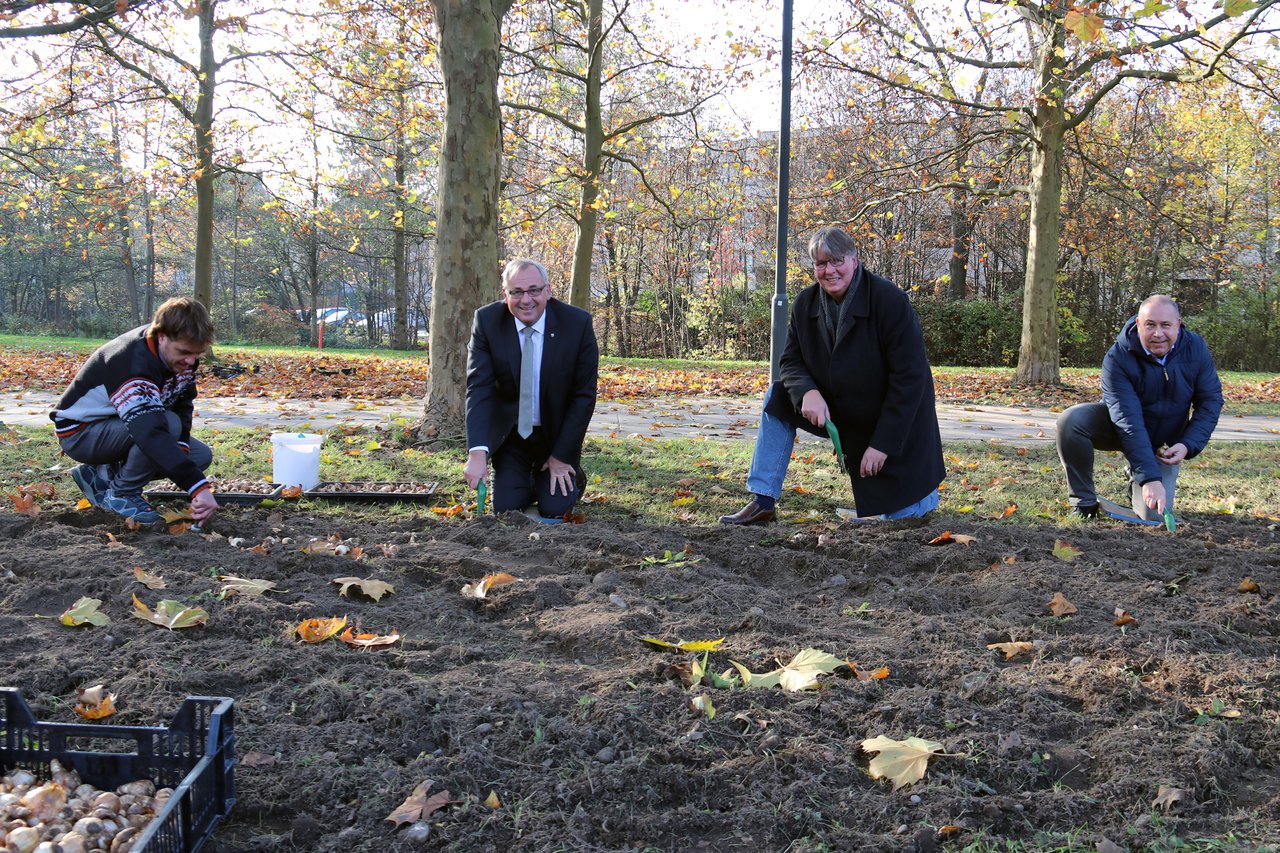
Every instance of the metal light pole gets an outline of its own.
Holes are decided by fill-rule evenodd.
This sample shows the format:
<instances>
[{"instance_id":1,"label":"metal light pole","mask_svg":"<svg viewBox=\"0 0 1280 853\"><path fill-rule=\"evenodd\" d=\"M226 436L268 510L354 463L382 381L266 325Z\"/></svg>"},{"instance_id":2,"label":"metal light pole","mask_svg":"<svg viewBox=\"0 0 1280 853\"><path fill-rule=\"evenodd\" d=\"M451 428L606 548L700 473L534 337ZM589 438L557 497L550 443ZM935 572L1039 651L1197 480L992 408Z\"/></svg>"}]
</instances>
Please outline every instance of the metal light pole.
<instances>
[{"instance_id":1,"label":"metal light pole","mask_svg":"<svg viewBox=\"0 0 1280 853\"><path fill-rule=\"evenodd\" d=\"M789 198L789 170L793 0L783 0L781 120L778 147L778 172L775 291L772 306L771 357L771 382L777 382L780 377L780 362L786 340L788 320L788 300L786 288Z\"/></svg>"}]
</instances>

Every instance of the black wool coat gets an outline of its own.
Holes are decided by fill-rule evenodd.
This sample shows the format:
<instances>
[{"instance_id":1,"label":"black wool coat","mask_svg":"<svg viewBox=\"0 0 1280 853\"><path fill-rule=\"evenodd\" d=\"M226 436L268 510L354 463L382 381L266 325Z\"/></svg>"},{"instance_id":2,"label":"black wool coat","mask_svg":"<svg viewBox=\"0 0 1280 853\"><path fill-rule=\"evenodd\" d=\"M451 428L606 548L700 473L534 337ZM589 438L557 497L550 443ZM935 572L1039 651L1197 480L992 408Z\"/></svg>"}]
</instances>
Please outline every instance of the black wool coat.
<instances>
[{"instance_id":1,"label":"black wool coat","mask_svg":"<svg viewBox=\"0 0 1280 853\"><path fill-rule=\"evenodd\" d=\"M918 502L935 489L945 477L932 380L920 322L905 293L888 280L859 266L845 299L852 299L832 346L821 312L819 284L808 286L797 297L792 310L786 345L781 360L781 380L774 385L767 411L798 427L825 436L825 429L815 427L799 413L804 393L815 388L821 392L839 431L859 516L868 516L894 512ZM857 469L868 445L888 455L880 475L862 478Z\"/></svg>"}]
</instances>

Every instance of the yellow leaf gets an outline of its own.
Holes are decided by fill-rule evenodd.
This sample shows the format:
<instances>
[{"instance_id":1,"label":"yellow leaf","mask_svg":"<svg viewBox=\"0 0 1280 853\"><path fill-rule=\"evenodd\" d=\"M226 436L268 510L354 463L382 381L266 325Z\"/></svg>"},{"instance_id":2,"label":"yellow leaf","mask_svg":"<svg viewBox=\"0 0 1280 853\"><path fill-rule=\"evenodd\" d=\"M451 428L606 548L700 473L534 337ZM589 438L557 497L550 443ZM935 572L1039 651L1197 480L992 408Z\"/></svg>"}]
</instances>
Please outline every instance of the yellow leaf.
<instances>
[{"instance_id":1,"label":"yellow leaf","mask_svg":"<svg viewBox=\"0 0 1280 853\"><path fill-rule=\"evenodd\" d=\"M734 660L730 661L738 670L746 687L772 687L777 686L787 691L799 691L818 687L818 675L829 673L842 666L847 666L847 662L820 650L812 648L807 648L799 653L788 663L771 672L759 674L752 673L743 665Z\"/></svg>"},{"instance_id":2,"label":"yellow leaf","mask_svg":"<svg viewBox=\"0 0 1280 853\"><path fill-rule=\"evenodd\" d=\"M491 790L484 801L484 805L493 810L495 810L501 807L502 803L495 790Z\"/></svg>"},{"instance_id":3,"label":"yellow leaf","mask_svg":"<svg viewBox=\"0 0 1280 853\"><path fill-rule=\"evenodd\" d=\"M929 758L943 750L942 743L922 739L914 736L898 741L881 734L874 738L863 740L860 747L865 751L879 753L869 764L870 775L875 779L886 778L893 782L894 789L919 781L925 775Z\"/></svg>"},{"instance_id":4,"label":"yellow leaf","mask_svg":"<svg viewBox=\"0 0 1280 853\"><path fill-rule=\"evenodd\" d=\"M78 510L84 510L88 509L92 507L92 503L86 498L81 497L77 503L75 508Z\"/></svg>"},{"instance_id":5,"label":"yellow leaf","mask_svg":"<svg viewBox=\"0 0 1280 853\"><path fill-rule=\"evenodd\" d=\"M672 506L683 506L695 503L695 498L691 496L686 497L675 498L672 502Z\"/></svg>"},{"instance_id":6,"label":"yellow leaf","mask_svg":"<svg viewBox=\"0 0 1280 853\"><path fill-rule=\"evenodd\" d=\"M715 640L702 640L672 643L652 637L644 637L641 641L658 648L694 652L719 651L726 638L723 637Z\"/></svg>"}]
</instances>

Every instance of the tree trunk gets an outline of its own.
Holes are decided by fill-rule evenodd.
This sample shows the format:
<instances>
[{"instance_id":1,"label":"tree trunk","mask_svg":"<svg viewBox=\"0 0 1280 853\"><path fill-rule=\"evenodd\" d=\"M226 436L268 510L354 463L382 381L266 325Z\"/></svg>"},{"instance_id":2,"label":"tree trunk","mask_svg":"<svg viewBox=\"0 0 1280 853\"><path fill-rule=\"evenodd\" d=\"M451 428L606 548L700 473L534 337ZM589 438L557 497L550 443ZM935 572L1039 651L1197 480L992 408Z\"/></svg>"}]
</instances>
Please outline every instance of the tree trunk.
<instances>
[{"instance_id":1,"label":"tree trunk","mask_svg":"<svg viewBox=\"0 0 1280 853\"><path fill-rule=\"evenodd\" d=\"M947 297L949 301L963 301L967 294L967 280L973 222L969 197L959 194L952 200L951 209L952 251L949 263L949 275Z\"/></svg>"},{"instance_id":2,"label":"tree trunk","mask_svg":"<svg viewBox=\"0 0 1280 853\"><path fill-rule=\"evenodd\" d=\"M588 0L588 64L585 97L584 127L585 131L582 175L570 296L571 304L590 311L591 303L591 275L598 214L596 205L599 193L600 169L604 137L601 98L601 82L603 57L602 0Z\"/></svg>"},{"instance_id":3,"label":"tree trunk","mask_svg":"<svg viewBox=\"0 0 1280 853\"><path fill-rule=\"evenodd\" d=\"M113 86L108 77L111 95L110 111L113 167L115 172L117 199L117 215L121 255L123 281L129 306L129 319L132 326L140 325L141 321L141 309L136 270L133 255L133 244L130 214L128 181L122 157L118 107Z\"/></svg>"},{"instance_id":4,"label":"tree trunk","mask_svg":"<svg viewBox=\"0 0 1280 853\"><path fill-rule=\"evenodd\" d=\"M499 204L501 156L501 116L497 90L500 62L501 22L512 0L432 0L438 37L440 63L445 89L445 110L437 202L437 239L429 346L429 382L424 404L423 438L461 438L464 434L467 346L473 314L489 294L497 295Z\"/></svg>"},{"instance_id":5,"label":"tree trunk","mask_svg":"<svg viewBox=\"0 0 1280 853\"><path fill-rule=\"evenodd\" d=\"M217 66L214 59L213 46L215 0L199 0L200 75L195 113L196 183L197 214L196 219L195 278L195 298L207 307L212 307L212 273L214 221L214 158L213 111Z\"/></svg>"},{"instance_id":6,"label":"tree trunk","mask_svg":"<svg viewBox=\"0 0 1280 853\"><path fill-rule=\"evenodd\" d=\"M1017 383L1040 385L1058 384L1060 380L1056 286L1060 231L1062 157L1064 148L1064 115L1060 68L1066 28L1057 19L1043 23L1047 33L1038 48L1036 113L1034 121L1037 132L1036 143L1032 151L1028 249L1024 288L1023 318L1019 359L1014 379Z\"/></svg>"},{"instance_id":7,"label":"tree trunk","mask_svg":"<svg viewBox=\"0 0 1280 853\"><path fill-rule=\"evenodd\" d=\"M395 349L409 349L409 340L407 319L408 307L408 264L405 233L407 209L406 190L406 161L409 156L405 139L404 124L397 123L395 131L394 160L394 195L395 209L393 215L393 287L394 309L393 327L391 333L391 346ZM400 115L405 115L407 110L404 89L400 88L396 93Z\"/></svg>"}]
</instances>

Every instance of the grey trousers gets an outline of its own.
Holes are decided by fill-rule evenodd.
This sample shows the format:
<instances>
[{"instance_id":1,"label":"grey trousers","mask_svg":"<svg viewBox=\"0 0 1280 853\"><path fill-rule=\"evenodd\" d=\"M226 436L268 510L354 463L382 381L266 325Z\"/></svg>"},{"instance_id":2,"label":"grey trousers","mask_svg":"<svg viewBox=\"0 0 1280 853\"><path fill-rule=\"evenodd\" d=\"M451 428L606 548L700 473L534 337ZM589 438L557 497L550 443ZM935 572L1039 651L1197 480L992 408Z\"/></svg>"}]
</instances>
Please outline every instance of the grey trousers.
<instances>
[{"instance_id":1,"label":"grey trousers","mask_svg":"<svg viewBox=\"0 0 1280 853\"><path fill-rule=\"evenodd\" d=\"M1075 405L1063 412L1057 419L1056 445L1069 487L1070 502L1072 506L1098 504L1094 481L1094 458L1096 450L1123 451L1121 438L1110 418L1108 409L1102 402ZM1156 511L1147 507L1143 499L1141 484L1137 483L1130 469L1125 468L1129 475L1129 488L1132 509L1140 517L1149 521L1157 521L1161 518ZM1161 469L1167 508L1173 508L1179 465L1161 465Z\"/></svg>"},{"instance_id":2,"label":"grey trousers","mask_svg":"<svg viewBox=\"0 0 1280 853\"><path fill-rule=\"evenodd\" d=\"M111 418L88 424L78 432L59 441L65 454L77 462L98 466L100 477L109 483L113 493L122 495L139 494L148 483L162 475L154 461L135 444L124 422L118 418ZM211 465L213 456L211 447L191 437L188 442L190 450L190 458L203 472ZM181 434L181 420L173 412L165 412L168 430L175 438Z\"/></svg>"}]
</instances>

